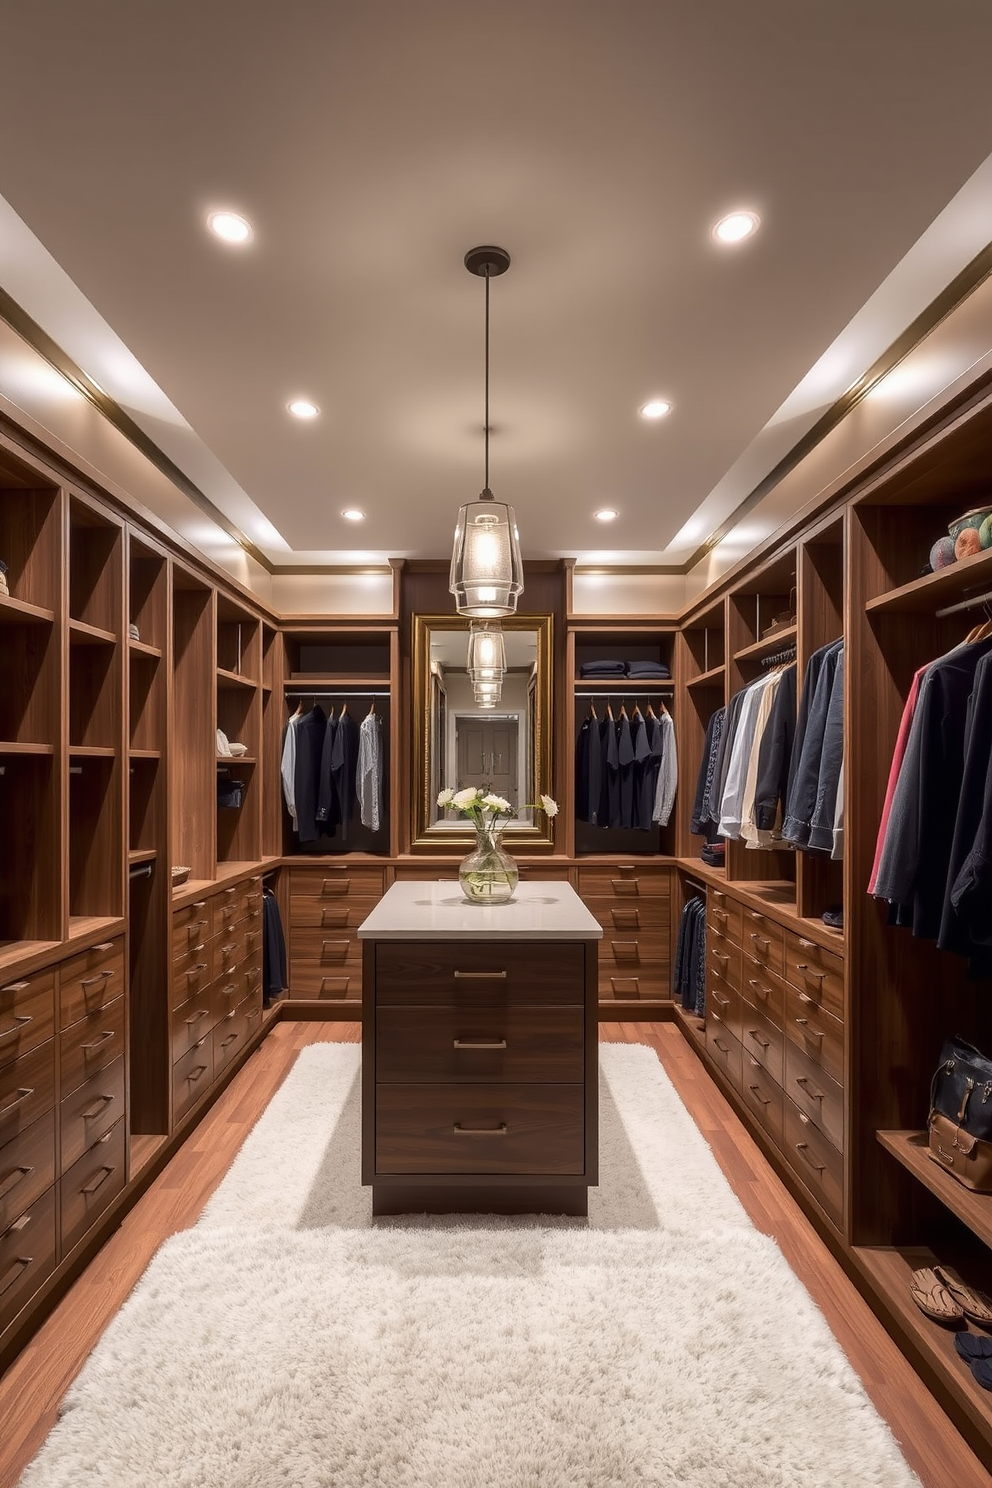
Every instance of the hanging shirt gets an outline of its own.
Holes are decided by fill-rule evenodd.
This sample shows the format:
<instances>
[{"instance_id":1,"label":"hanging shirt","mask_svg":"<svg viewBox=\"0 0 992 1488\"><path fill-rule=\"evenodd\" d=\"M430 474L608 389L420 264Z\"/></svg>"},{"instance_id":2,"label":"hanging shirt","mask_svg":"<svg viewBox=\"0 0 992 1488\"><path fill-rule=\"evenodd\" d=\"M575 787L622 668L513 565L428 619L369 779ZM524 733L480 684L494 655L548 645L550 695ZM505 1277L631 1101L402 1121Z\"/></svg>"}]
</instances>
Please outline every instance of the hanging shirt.
<instances>
[{"instance_id":1,"label":"hanging shirt","mask_svg":"<svg viewBox=\"0 0 992 1488\"><path fill-rule=\"evenodd\" d=\"M294 793L299 841L305 843L316 841L320 834L317 819L321 756L328 717L317 703L311 711L301 716L296 725L296 757L294 779Z\"/></svg>"},{"instance_id":2,"label":"hanging shirt","mask_svg":"<svg viewBox=\"0 0 992 1488\"><path fill-rule=\"evenodd\" d=\"M296 727L300 715L294 714L287 722L284 734L280 770L284 799L295 830L297 824L297 818L295 800L295 776L297 745Z\"/></svg>"},{"instance_id":3,"label":"hanging shirt","mask_svg":"<svg viewBox=\"0 0 992 1488\"><path fill-rule=\"evenodd\" d=\"M338 805L342 839L346 840L356 801L356 768L359 738L359 727L347 711L342 710L334 737L331 761L331 771L335 795Z\"/></svg>"},{"instance_id":4,"label":"hanging shirt","mask_svg":"<svg viewBox=\"0 0 992 1488\"><path fill-rule=\"evenodd\" d=\"M674 803L678 778L677 750L674 723L666 709L658 721L661 739L661 756L651 819L657 824L663 826L668 824Z\"/></svg>"},{"instance_id":5,"label":"hanging shirt","mask_svg":"<svg viewBox=\"0 0 992 1488\"><path fill-rule=\"evenodd\" d=\"M380 826L383 766L381 731L381 721L376 714L369 712L360 725L356 781L361 823L375 832Z\"/></svg>"}]
</instances>

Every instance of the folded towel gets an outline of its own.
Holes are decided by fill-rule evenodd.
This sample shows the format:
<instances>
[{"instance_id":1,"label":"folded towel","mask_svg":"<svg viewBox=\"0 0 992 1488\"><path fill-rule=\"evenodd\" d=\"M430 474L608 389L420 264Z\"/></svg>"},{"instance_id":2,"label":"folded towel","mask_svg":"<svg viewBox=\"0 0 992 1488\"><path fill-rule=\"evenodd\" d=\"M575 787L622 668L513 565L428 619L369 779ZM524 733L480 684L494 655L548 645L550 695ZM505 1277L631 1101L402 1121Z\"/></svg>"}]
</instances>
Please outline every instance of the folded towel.
<instances>
[{"instance_id":1,"label":"folded towel","mask_svg":"<svg viewBox=\"0 0 992 1488\"><path fill-rule=\"evenodd\" d=\"M627 664L627 676L631 678L648 679L648 678L669 679L671 675L669 666L665 663L645 660L643 661L632 661Z\"/></svg>"}]
</instances>

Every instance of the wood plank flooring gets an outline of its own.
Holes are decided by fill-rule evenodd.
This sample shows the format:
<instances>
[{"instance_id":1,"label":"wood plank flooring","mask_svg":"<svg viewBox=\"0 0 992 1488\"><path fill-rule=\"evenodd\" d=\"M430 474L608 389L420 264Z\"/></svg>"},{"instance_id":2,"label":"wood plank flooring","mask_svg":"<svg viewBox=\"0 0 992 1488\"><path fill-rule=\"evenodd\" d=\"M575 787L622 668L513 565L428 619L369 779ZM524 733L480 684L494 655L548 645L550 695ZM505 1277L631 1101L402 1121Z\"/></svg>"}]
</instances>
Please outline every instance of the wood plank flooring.
<instances>
[{"instance_id":1,"label":"wood plank flooring","mask_svg":"<svg viewBox=\"0 0 992 1488\"><path fill-rule=\"evenodd\" d=\"M286 1075L300 1047L316 1041L360 1041L360 1025L279 1022L273 1030L0 1381L0 1488L12 1488L56 1420L60 1402L82 1363L160 1245L171 1234L194 1223L247 1134ZM774 1238L824 1314L879 1412L888 1422L925 1488L992 1488L992 1481L812 1228L673 1024L612 1023L600 1025L603 1040L644 1043L654 1048L755 1225Z\"/></svg>"}]
</instances>

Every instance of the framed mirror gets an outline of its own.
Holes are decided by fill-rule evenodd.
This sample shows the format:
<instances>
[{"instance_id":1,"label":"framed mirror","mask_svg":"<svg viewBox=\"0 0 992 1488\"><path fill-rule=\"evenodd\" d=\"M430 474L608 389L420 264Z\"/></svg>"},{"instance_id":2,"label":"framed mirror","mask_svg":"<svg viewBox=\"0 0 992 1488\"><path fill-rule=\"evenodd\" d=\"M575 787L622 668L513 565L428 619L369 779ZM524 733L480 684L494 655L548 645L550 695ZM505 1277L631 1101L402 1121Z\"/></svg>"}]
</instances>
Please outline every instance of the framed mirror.
<instances>
[{"instance_id":1,"label":"framed mirror","mask_svg":"<svg viewBox=\"0 0 992 1488\"><path fill-rule=\"evenodd\" d=\"M504 828L509 846L551 844L553 824L543 811L523 811L524 803L538 801L540 793L551 794L552 615L516 615L502 620L506 654L506 670L497 707L483 710L476 702L467 668L469 621L457 615L413 615L414 775L412 840L414 845L471 844L475 837L470 823L436 805L439 791L480 785L509 800L520 813Z\"/></svg>"}]
</instances>

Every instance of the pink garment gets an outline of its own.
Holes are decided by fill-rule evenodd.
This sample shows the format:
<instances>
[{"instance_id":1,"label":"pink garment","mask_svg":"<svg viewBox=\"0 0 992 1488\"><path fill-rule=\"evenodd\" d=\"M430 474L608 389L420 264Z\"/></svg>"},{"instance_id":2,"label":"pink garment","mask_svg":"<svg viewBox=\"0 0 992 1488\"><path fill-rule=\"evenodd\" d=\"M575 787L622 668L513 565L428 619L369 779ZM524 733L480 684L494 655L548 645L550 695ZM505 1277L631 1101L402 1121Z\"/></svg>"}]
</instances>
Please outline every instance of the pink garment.
<instances>
[{"instance_id":1,"label":"pink garment","mask_svg":"<svg viewBox=\"0 0 992 1488\"><path fill-rule=\"evenodd\" d=\"M869 895L874 895L892 801L906 749L921 682L930 664L929 663L915 673L902 715L896 741L883 805L871 875L867 891Z\"/></svg>"}]
</instances>

